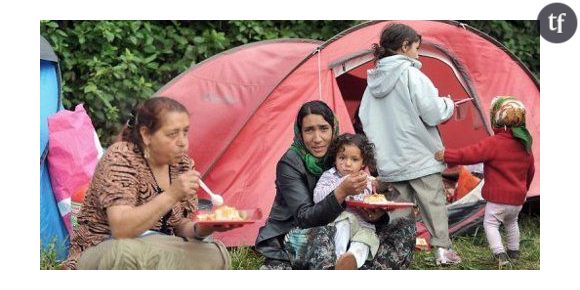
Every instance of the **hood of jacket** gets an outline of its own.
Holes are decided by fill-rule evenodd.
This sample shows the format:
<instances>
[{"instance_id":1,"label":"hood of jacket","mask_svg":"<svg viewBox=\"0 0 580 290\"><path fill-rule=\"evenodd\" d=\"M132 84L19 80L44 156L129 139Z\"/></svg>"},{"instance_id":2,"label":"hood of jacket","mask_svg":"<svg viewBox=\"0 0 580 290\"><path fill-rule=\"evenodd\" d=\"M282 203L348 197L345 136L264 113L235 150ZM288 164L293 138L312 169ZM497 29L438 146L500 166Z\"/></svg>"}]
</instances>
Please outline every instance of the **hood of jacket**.
<instances>
[{"instance_id":1,"label":"hood of jacket","mask_svg":"<svg viewBox=\"0 0 580 290\"><path fill-rule=\"evenodd\" d=\"M385 57L380 60L375 68L368 70L367 84L372 96L376 98L382 98L386 96L394 89L402 74L407 72L410 67L414 67L420 69L422 65L418 60L402 55L395 55L393 56Z\"/></svg>"}]
</instances>

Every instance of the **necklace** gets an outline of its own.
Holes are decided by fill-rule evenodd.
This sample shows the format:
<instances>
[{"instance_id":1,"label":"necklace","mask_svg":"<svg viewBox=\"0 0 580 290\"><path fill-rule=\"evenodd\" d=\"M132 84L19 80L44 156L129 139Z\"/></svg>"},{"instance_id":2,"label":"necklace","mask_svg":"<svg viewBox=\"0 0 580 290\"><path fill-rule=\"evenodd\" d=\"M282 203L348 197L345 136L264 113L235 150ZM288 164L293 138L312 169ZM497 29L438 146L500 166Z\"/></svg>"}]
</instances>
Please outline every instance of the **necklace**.
<instances>
[{"instance_id":1,"label":"necklace","mask_svg":"<svg viewBox=\"0 0 580 290\"><path fill-rule=\"evenodd\" d=\"M161 222L161 227L160 232L161 232L167 235L173 235L173 230L169 228L168 223L168 221L171 215L172 211L172 209L171 209L162 217ZM155 190L158 195L164 192L164 191L159 185L149 163L147 159L145 159L146 164L152 176L155 183ZM171 185L171 167L170 165L168 169L169 177L169 182Z\"/></svg>"}]
</instances>

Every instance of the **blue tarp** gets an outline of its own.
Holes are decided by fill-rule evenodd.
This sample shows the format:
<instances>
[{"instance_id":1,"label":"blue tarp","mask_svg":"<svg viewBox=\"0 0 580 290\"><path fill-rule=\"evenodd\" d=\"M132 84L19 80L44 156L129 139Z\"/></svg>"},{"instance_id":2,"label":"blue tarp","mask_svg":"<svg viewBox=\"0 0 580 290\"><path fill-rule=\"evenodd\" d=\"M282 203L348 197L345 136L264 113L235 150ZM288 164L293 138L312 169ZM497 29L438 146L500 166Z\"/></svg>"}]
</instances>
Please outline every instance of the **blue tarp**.
<instances>
[{"instance_id":1,"label":"blue tarp","mask_svg":"<svg viewBox=\"0 0 580 290\"><path fill-rule=\"evenodd\" d=\"M69 241L68 237L68 233L60 215L51 185L49 172L46 160L48 140L48 117L55 113L61 108L60 99L60 83L58 63L51 60L43 60L43 54L49 49L53 56L52 48L46 46L48 43L41 37L40 83L40 232L41 250L45 248L52 243L56 246L57 259L64 260L68 254Z\"/></svg>"},{"instance_id":2,"label":"blue tarp","mask_svg":"<svg viewBox=\"0 0 580 290\"><path fill-rule=\"evenodd\" d=\"M59 91L58 72L56 67L56 63L50 61L40 60L40 154L41 158L48 144L48 117L56 113L59 109L58 95Z\"/></svg>"}]
</instances>

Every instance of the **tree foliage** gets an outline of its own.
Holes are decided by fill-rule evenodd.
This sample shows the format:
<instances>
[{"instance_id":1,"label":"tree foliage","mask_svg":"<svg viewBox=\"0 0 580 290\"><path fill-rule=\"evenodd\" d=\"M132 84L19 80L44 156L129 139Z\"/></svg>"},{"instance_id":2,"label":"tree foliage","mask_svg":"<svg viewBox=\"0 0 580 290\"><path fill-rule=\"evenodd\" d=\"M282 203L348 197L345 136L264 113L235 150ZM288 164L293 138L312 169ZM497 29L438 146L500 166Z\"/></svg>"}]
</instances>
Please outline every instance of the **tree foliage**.
<instances>
[{"instance_id":1,"label":"tree foliage","mask_svg":"<svg viewBox=\"0 0 580 290\"><path fill-rule=\"evenodd\" d=\"M237 46L261 40L283 38L300 38L326 40L362 21L245 21L236 20L224 21L45 21L40 22L41 34L50 42L61 61L63 80L63 105L69 110L79 103L84 103L104 145L108 145L116 136L135 105L151 96L155 91L192 65L200 62L216 54ZM538 75L539 71L539 34L535 29L535 21L470 21L469 24L493 36L502 42L519 57Z\"/></svg>"}]
</instances>

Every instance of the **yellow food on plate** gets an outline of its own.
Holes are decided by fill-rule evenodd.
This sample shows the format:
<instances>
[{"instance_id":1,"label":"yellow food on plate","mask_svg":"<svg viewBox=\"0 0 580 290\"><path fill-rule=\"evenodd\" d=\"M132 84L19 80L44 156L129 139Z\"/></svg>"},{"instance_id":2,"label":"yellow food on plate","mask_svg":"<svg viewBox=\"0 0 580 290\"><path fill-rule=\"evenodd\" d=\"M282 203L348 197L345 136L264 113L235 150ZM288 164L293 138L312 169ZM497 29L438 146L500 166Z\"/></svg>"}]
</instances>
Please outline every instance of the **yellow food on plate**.
<instances>
[{"instance_id":1,"label":"yellow food on plate","mask_svg":"<svg viewBox=\"0 0 580 290\"><path fill-rule=\"evenodd\" d=\"M383 194L374 194L366 196L365 196L363 201L366 203L374 204L381 203L386 203L388 202L386 198Z\"/></svg>"},{"instance_id":2,"label":"yellow food on plate","mask_svg":"<svg viewBox=\"0 0 580 290\"><path fill-rule=\"evenodd\" d=\"M211 213L201 214L196 215L199 221L240 221L244 220L239 211L233 207L225 206L221 206Z\"/></svg>"}]
</instances>

